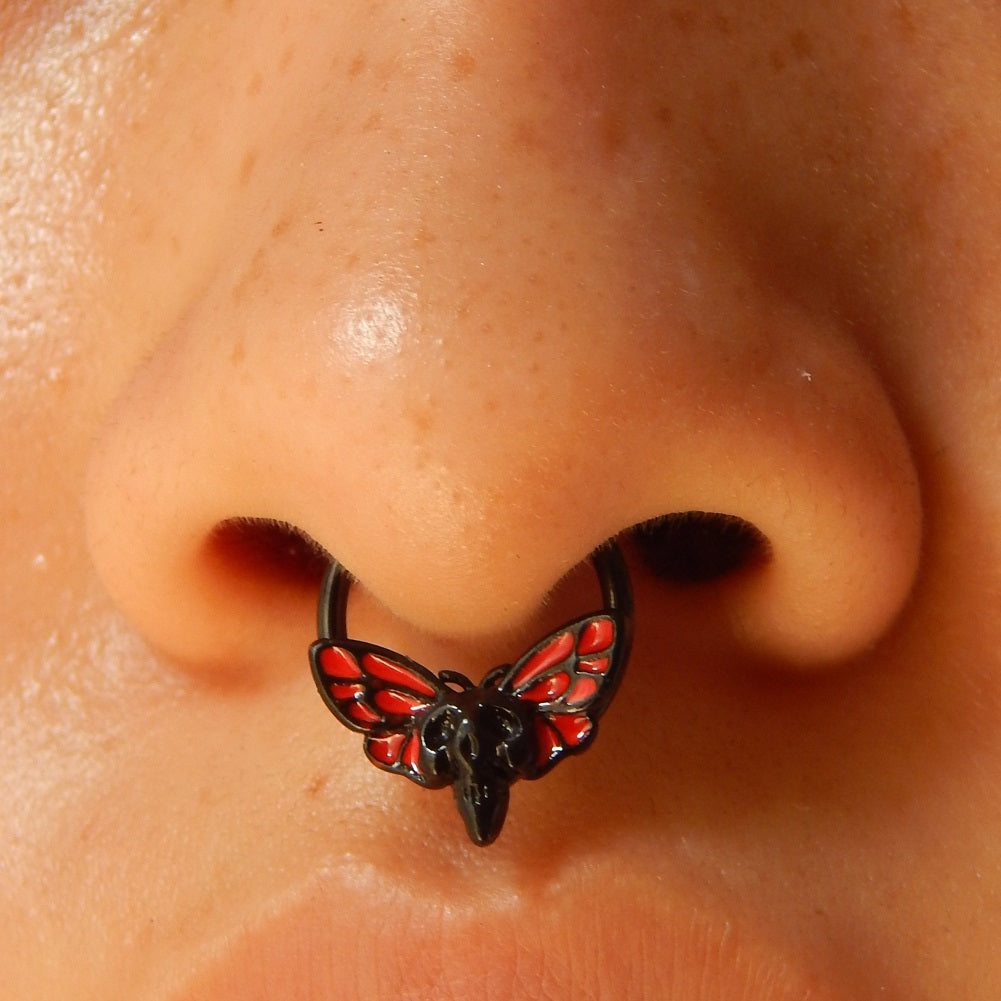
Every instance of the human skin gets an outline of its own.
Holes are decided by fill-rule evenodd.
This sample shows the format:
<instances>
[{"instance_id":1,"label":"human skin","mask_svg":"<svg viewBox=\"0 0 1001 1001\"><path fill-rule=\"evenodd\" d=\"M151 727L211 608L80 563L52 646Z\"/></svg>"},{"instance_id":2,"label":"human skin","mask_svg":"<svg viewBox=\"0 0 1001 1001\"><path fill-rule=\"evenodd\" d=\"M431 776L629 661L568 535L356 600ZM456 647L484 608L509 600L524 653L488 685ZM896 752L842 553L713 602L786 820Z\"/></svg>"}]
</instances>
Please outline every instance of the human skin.
<instances>
[{"instance_id":1,"label":"human skin","mask_svg":"<svg viewBox=\"0 0 1001 1001\"><path fill-rule=\"evenodd\" d=\"M1000 335L1001 53L995 4L875 2L665 5L653 2L366 3L78 2L8 4L0 13L0 405L4 654L0 688L0 994L4 999L507 998L994 999L1001 995L1001 573ZM635 646L626 677L593 747L539 782L517 784L502 837L485 850L467 842L450 799L374 770L316 696L305 655L315 632L317 561L267 545L276 533L218 531L240 517L290 524L333 554L353 573L350 632L476 679L596 601L587 553L621 533L636 590ZM763 533L762 557L701 585L652 573L628 530L647 519L691 509L736 515Z\"/></svg>"}]
</instances>

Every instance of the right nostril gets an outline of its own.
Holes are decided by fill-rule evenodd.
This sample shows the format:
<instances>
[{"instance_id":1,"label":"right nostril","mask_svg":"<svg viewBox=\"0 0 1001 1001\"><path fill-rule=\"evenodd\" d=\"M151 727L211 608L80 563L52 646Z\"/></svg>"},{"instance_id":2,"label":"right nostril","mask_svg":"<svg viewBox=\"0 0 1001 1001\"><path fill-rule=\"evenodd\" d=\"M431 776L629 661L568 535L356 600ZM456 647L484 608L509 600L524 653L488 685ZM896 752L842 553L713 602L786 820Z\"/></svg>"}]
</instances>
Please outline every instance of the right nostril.
<instances>
[{"instance_id":1,"label":"right nostril","mask_svg":"<svg viewBox=\"0 0 1001 1001\"><path fill-rule=\"evenodd\" d=\"M259 518L239 517L228 519L216 525L207 541L207 554L216 565L242 579L267 578L289 585L302 585L317 588L331 559L319 543L295 526L279 521Z\"/></svg>"},{"instance_id":2,"label":"right nostril","mask_svg":"<svg viewBox=\"0 0 1001 1001\"><path fill-rule=\"evenodd\" d=\"M641 559L650 571L663 580L680 585L704 583L767 560L770 554L769 540L752 524L736 516L702 511L686 511L659 517L635 526L629 534Z\"/></svg>"}]
</instances>

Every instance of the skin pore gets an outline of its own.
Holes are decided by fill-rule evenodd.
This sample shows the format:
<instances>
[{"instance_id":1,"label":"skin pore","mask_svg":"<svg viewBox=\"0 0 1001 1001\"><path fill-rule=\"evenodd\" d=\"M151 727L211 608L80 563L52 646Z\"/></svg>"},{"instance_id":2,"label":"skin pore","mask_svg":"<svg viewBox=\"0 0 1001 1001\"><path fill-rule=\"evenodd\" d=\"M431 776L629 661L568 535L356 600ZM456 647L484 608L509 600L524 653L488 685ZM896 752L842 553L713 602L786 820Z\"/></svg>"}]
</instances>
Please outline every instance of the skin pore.
<instances>
[{"instance_id":1,"label":"skin pore","mask_svg":"<svg viewBox=\"0 0 1001 1001\"><path fill-rule=\"evenodd\" d=\"M1001 697L1000 390L1001 46L995 5L982 2L558 3L26 0L0 10L0 420L4 641L0 683L0 997L13 999L486 998L994 999L1001 994ZM317 698L307 665L321 564L309 538L353 573L351 632L475 680L596 600L586 555L621 533L636 591L635 652L595 747L538 782L515 785L506 830L488 850L468 844L450 799L374 770ZM694 583L661 530L632 527L687 510L731 515L761 533L752 553Z\"/></svg>"}]
</instances>

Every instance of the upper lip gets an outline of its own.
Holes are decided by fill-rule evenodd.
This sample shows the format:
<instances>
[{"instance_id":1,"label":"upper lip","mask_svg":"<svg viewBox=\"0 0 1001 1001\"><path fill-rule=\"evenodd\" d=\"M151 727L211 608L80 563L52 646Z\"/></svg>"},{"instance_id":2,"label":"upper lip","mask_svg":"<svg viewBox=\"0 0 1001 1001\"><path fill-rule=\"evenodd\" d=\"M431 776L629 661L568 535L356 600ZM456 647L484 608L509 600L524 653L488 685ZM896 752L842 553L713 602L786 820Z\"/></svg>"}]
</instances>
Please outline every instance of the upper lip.
<instances>
[{"instance_id":1,"label":"upper lip","mask_svg":"<svg viewBox=\"0 0 1001 1001\"><path fill-rule=\"evenodd\" d=\"M694 895L627 872L615 859L564 860L559 871L539 880L536 873L468 858L481 849L468 848L418 888L392 880L382 868L352 855L326 865L278 901L274 901L215 946L180 990L169 994L170 1001L321 1001L371 1001L383 997L412 1001L510 1001L517 998L641 998L704 1001L843 1001L848 996L833 984L821 984L818 975L762 929L740 924L718 907L708 907Z\"/></svg>"}]
</instances>

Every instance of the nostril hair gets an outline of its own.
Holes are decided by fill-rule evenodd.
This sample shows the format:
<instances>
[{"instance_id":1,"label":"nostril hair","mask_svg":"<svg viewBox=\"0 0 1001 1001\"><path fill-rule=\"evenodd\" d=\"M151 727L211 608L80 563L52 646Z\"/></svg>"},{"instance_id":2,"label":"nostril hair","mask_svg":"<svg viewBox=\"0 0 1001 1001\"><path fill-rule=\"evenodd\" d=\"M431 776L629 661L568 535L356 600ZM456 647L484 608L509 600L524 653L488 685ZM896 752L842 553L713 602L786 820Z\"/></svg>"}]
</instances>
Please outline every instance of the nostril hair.
<instances>
[{"instance_id":1,"label":"nostril hair","mask_svg":"<svg viewBox=\"0 0 1001 1001\"><path fill-rule=\"evenodd\" d=\"M679 585L696 584L712 581L739 570L767 561L770 555L770 545L765 535L748 521L729 514L700 511L686 511L659 517L635 526L629 534L641 560L650 571L663 580Z\"/></svg>"},{"instance_id":2,"label":"nostril hair","mask_svg":"<svg viewBox=\"0 0 1001 1001\"><path fill-rule=\"evenodd\" d=\"M224 570L241 577L270 577L278 583L318 586L330 561L330 557L321 545L300 529L288 523L273 519L246 517L234 517L218 523L211 532L206 544L206 555Z\"/></svg>"}]
</instances>

